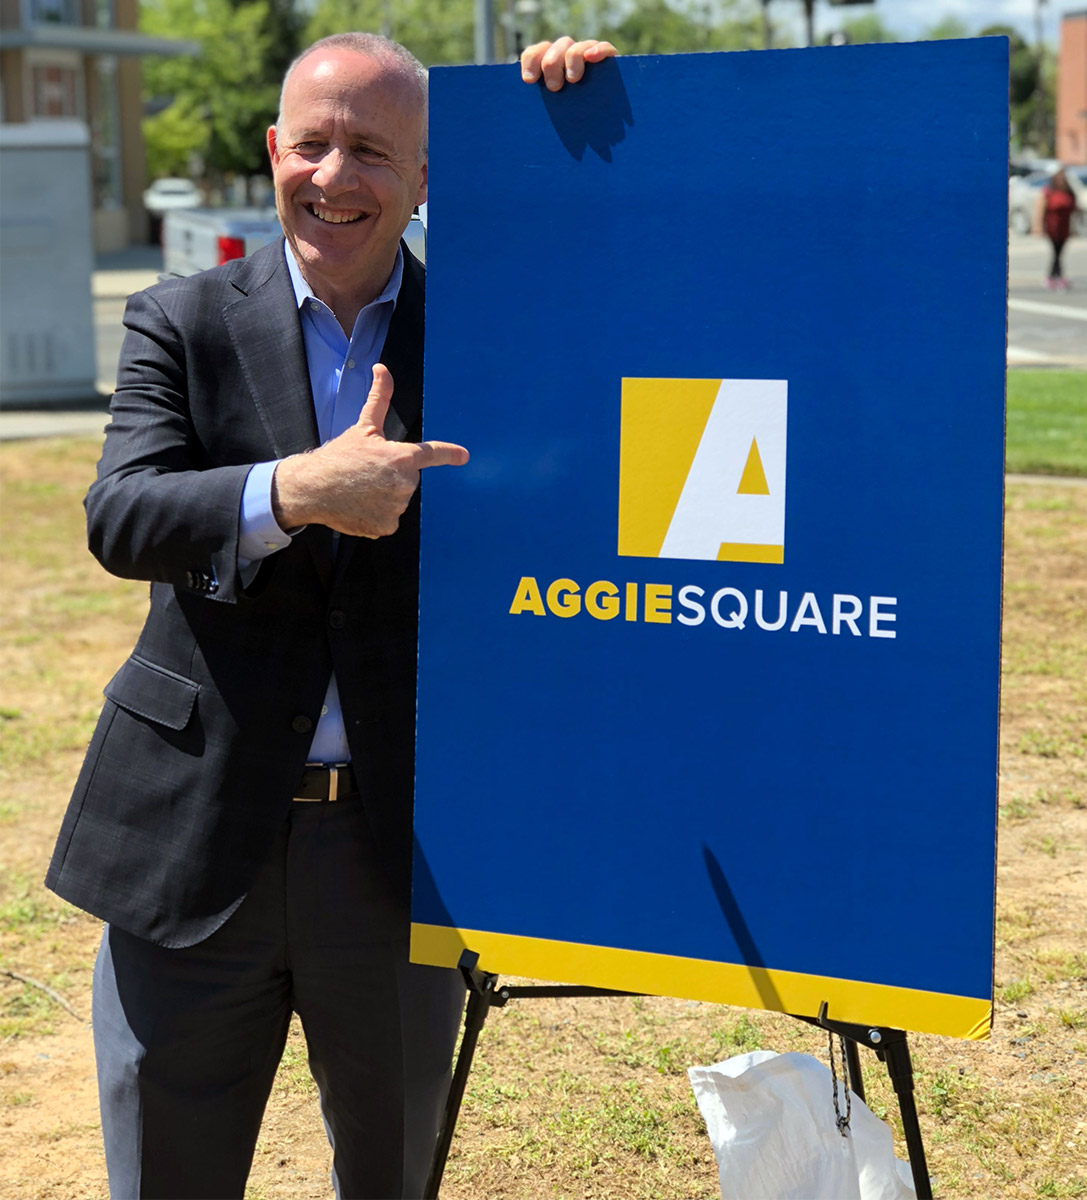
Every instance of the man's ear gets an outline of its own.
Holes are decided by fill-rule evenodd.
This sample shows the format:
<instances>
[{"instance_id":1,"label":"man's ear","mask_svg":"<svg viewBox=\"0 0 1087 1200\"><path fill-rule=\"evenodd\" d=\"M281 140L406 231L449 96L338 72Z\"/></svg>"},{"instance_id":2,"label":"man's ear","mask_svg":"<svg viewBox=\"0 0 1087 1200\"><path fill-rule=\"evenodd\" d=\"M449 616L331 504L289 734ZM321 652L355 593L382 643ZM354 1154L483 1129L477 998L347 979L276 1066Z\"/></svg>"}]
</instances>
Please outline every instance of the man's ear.
<instances>
[{"instance_id":1,"label":"man's ear","mask_svg":"<svg viewBox=\"0 0 1087 1200\"><path fill-rule=\"evenodd\" d=\"M268 127L266 138L270 160L274 166L278 163L277 144L277 128L274 124Z\"/></svg>"},{"instance_id":2,"label":"man's ear","mask_svg":"<svg viewBox=\"0 0 1087 1200\"><path fill-rule=\"evenodd\" d=\"M415 201L417 206L423 203L427 200L427 161L424 160L421 170L421 178Z\"/></svg>"}]
</instances>

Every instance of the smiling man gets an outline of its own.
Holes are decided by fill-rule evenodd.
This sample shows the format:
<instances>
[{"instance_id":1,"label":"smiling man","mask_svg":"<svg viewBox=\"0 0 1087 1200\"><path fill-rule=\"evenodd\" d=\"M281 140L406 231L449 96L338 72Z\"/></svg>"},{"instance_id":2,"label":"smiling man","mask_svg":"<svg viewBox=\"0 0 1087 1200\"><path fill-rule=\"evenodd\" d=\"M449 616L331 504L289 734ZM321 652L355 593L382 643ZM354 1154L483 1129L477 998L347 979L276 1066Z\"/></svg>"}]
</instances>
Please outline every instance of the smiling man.
<instances>
[{"instance_id":1,"label":"smiling man","mask_svg":"<svg viewBox=\"0 0 1087 1200\"><path fill-rule=\"evenodd\" d=\"M426 77L395 56L362 57L348 46L333 44L312 50L292 67L284 83L278 122L268 130L268 146L275 180L277 208L286 237L303 275L349 333L360 308L381 292L393 269L401 236L415 206L426 200Z\"/></svg>"},{"instance_id":2,"label":"smiling man","mask_svg":"<svg viewBox=\"0 0 1087 1200\"><path fill-rule=\"evenodd\" d=\"M344 34L317 43L291 65L268 142L285 240L226 266L134 294L98 477L86 500L90 548L115 575L151 581L150 611L136 648L105 689L107 699L61 830L47 882L61 895L107 921L95 970L93 1030L112 1200L241 1197L292 1012L301 1016L333 1156L333 1181L339 1198L420 1196L437 1134L464 992L457 973L408 963L420 470L467 462L467 450L449 442L420 443L424 271L400 240L413 207L426 197L426 72L402 47L369 34ZM556 90L614 51L608 44L564 39L525 51L522 78Z\"/></svg>"}]
</instances>

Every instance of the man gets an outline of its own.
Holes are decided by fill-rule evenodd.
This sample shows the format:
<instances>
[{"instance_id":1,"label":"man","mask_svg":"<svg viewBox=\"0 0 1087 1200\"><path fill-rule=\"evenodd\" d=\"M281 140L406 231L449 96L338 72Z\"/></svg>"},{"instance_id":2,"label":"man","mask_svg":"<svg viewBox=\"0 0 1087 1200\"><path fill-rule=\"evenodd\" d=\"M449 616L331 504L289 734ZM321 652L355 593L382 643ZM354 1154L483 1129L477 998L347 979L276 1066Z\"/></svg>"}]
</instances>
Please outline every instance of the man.
<instances>
[{"instance_id":1,"label":"man","mask_svg":"<svg viewBox=\"0 0 1087 1200\"><path fill-rule=\"evenodd\" d=\"M455 973L407 963L414 707L419 470L467 462L467 450L446 442L418 443L421 418L423 271L399 241L413 208L426 198L426 74L404 49L372 35L347 34L311 46L289 69L268 143L285 240L236 263L133 296L102 461L86 502L90 546L109 571L152 581L150 613L134 652L113 679L46 880L58 893L108 921L95 970L94 1026L104 1133L112 1197L241 1197L292 1010L301 1016L333 1154L337 1196L390 1197L420 1194L438 1127L463 992ZM608 44L565 39L525 51L522 76L556 90L614 51Z\"/></svg>"}]
</instances>

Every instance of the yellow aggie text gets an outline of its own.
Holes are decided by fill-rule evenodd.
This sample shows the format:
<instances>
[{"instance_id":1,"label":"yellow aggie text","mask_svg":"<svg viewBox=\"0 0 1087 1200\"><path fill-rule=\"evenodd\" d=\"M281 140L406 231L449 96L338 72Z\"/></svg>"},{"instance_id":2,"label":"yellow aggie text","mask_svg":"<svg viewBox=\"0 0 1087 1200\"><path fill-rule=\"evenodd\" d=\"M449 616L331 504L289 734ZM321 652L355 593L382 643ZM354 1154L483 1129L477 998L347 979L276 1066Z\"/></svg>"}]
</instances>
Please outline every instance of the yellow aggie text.
<instances>
[{"instance_id":1,"label":"yellow aggie text","mask_svg":"<svg viewBox=\"0 0 1087 1200\"><path fill-rule=\"evenodd\" d=\"M671 584L627 582L619 585L607 580L594 581L583 588L571 578L558 578L542 588L535 577L522 577L516 586L509 614L573 618L583 613L602 622L619 618L631 622L671 624L674 618L680 624L695 626L709 622L725 629L743 629L751 625L767 631L812 629L821 634L896 639L897 597L869 595L866 599L850 593L834 593L821 599L814 592L792 593L783 590L766 594L758 588L750 596L735 587L722 587L711 592L694 584L675 589Z\"/></svg>"}]
</instances>

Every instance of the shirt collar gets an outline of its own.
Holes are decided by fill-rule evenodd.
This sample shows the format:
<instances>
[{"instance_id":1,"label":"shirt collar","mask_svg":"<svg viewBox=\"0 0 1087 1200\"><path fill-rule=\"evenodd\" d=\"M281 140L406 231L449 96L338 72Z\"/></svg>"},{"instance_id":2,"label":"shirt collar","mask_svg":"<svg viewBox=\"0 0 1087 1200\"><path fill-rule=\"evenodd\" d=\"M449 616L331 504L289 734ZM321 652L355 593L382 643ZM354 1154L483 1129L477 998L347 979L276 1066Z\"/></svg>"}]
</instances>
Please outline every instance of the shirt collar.
<instances>
[{"instance_id":1,"label":"shirt collar","mask_svg":"<svg viewBox=\"0 0 1087 1200\"><path fill-rule=\"evenodd\" d=\"M308 299L318 299L302 274L289 243L284 238L285 256L297 304L300 310ZM398 248L393 269L383 291L362 310L387 301L392 301L394 305L402 282L403 266L403 248L401 244Z\"/></svg>"}]
</instances>

